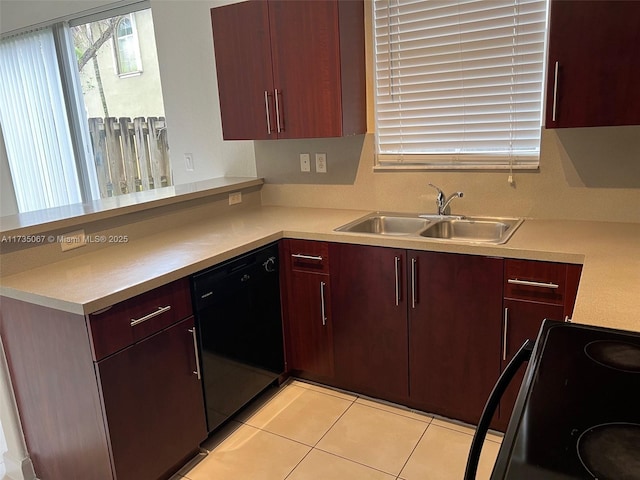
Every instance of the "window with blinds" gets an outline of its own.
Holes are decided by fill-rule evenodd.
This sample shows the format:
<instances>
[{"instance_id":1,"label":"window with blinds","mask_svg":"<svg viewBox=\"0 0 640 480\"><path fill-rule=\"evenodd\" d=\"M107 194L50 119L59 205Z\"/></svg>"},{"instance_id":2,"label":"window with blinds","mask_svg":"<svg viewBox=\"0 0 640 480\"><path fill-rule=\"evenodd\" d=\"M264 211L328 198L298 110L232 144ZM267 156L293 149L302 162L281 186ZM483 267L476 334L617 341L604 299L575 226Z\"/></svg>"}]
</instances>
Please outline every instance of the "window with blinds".
<instances>
[{"instance_id":1,"label":"window with blinds","mask_svg":"<svg viewBox=\"0 0 640 480\"><path fill-rule=\"evenodd\" d=\"M374 0L376 142L377 150L376 168L491 168L537 168L539 160L548 0Z\"/></svg>"}]
</instances>

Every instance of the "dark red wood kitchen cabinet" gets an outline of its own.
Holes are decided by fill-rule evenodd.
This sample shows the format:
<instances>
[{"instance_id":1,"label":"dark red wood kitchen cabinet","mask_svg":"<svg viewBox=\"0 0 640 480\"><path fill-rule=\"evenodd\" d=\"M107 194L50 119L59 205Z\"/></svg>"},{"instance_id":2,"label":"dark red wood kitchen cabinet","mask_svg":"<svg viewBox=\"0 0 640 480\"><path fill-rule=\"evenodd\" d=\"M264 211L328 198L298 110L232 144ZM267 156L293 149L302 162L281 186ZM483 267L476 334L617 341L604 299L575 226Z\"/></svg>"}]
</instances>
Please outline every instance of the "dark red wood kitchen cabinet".
<instances>
[{"instance_id":1,"label":"dark red wood kitchen cabinet","mask_svg":"<svg viewBox=\"0 0 640 480\"><path fill-rule=\"evenodd\" d=\"M490 257L431 252L408 251L408 283L410 404L422 410L458 419L475 424L479 419L486 401L500 373L500 362L496 354L500 347L503 270L503 259Z\"/></svg>"},{"instance_id":2,"label":"dark red wood kitchen cabinet","mask_svg":"<svg viewBox=\"0 0 640 480\"><path fill-rule=\"evenodd\" d=\"M281 271L283 276L281 286L284 307L283 318L287 369L296 376L323 382L332 382L334 374L333 329L333 319L331 311L331 289L329 269L328 243L303 240L287 240L282 241L281 259L284 267Z\"/></svg>"},{"instance_id":3,"label":"dark red wood kitchen cabinet","mask_svg":"<svg viewBox=\"0 0 640 480\"><path fill-rule=\"evenodd\" d=\"M561 321L571 318L576 297L581 270L581 265L550 262L510 259L505 262L505 273L501 354L501 368L504 369L526 339L536 339L544 318ZM498 416L491 425L495 428L504 431L508 423L527 365L523 365L515 376L501 399Z\"/></svg>"},{"instance_id":4,"label":"dark red wood kitchen cabinet","mask_svg":"<svg viewBox=\"0 0 640 480\"><path fill-rule=\"evenodd\" d=\"M331 243L329 248L332 277L332 303L336 385L340 387L395 402L406 403L409 391L408 370L408 347L406 281L406 251L399 249Z\"/></svg>"},{"instance_id":5,"label":"dark red wood kitchen cabinet","mask_svg":"<svg viewBox=\"0 0 640 480\"><path fill-rule=\"evenodd\" d=\"M11 299L3 298L0 328L27 445L37 476L48 480L165 478L179 468L189 456L195 454L207 434L201 385L198 378L189 282L185 277L89 315L74 314Z\"/></svg>"},{"instance_id":6,"label":"dark red wood kitchen cabinet","mask_svg":"<svg viewBox=\"0 0 640 480\"><path fill-rule=\"evenodd\" d=\"M640 125L640 92L637 87L640 83L640 2L635 1L591 0L551 0L548 65L546 93L546 128L628 125Z\"/></svg>"},{"instance_id":7,"label":"dark red wood kitchen cabinet","mask_svg":"<svg viewBox=\"0 0 640 480\"><path fill-rule=\"evenodd\" d=\"M320 0L309 2L297 2L271 0L242 2L211 9L211 16L224 140L333 137L365 133L366 121L364 39L364 5L362 1Z\"/></svg>"},{"instance_id":8,"label":"dark red wood kitchen cabinet","mask_svg":"<svg viewBox=\"0 0 640 480\"><path fill-rule=\"evenodd\" d=\"M158 479L186 460L207 436L205 424L201 384L194 373L198 367L195 360L193 336L194 318L190 317L99 362L96 367L104 402L105 415L111 442L115 476L119 480Z\"/></svg>"}]
</instances>

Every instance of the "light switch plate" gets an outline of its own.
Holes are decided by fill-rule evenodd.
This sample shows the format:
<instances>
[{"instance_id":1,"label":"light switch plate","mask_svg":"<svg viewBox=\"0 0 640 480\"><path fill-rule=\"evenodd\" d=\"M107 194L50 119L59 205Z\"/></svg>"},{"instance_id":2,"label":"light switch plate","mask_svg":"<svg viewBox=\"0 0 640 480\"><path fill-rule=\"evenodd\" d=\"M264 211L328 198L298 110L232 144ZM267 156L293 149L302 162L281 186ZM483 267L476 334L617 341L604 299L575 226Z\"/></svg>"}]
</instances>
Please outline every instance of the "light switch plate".
<instances>
[{"instance_id":1,"label":"light switch plate","mask_svg":"<svg viewBox=\"0 0 640 480\"><path fill-rule=\"evenodd\" d=\"M83 229L75 231L66 233L58 236L58 242L60 243L62 251L66 251L78 248L86 245L85 231Z\"/></svg>"},{"instance_id":2,"label":"light switch plate","mask_svg":"<svg viewBox=\"0 0 640 480\"><path fill-rule=\"evenodd\" d=\"M234 192L229 194L229 205L233 205L238 204L242 202L242 193L240 192Z\"/></svg>"},{"instance_id":3,"label":"light switch plate","mask_svg":"<svg viewBox=\"0 0 640 480\"><path fill-rule=\"evenodd\" d=\"M310 172L310 154L306 153L301 153L300 156L300 166L301 172Z\"/></svg>"},{"instance_id":4,"label":"light switch plate","mask_svg":"<svg viewBox=\"0 0 640 480\"><path fill-rule=\"evenodd\" d=\"M191 153L185 153L184 155L186 172L187 171L194 171L193 154Z\"/></svg>"}]
</instances>

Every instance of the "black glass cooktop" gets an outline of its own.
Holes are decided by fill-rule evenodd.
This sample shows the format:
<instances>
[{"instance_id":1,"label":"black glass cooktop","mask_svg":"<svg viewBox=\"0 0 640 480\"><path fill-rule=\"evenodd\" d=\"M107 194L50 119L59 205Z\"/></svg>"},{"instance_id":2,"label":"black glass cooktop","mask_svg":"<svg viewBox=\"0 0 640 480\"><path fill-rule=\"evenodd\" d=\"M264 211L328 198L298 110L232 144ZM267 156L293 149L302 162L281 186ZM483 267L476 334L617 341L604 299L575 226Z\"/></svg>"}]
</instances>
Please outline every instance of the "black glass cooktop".
<instances>
[{"instance_id":1,"label":"black glass cooktop","mask_svg":"<svg viewBox=\"0 0 640 480\"><path fill-rule=\"evenodd\" d=\"M525 377L525 385L521 390L491 479L544 480L590 479L607 480L640 480L640 334L636 333L572 324L545 321Z\"/></svg>"}]
</instances>

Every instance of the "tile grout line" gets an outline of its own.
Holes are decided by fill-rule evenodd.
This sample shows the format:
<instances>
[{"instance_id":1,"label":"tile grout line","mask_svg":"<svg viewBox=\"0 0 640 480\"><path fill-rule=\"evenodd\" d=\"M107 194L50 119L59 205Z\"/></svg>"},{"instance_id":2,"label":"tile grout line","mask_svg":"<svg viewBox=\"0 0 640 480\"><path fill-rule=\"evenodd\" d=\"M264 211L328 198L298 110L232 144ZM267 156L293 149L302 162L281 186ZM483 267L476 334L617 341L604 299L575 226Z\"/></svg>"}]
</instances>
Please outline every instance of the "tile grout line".
<instances>
[{"instance_id":1,"label":"tile grout line","mask_svg":"<svg viewBox=\"0 0 640 480\"><path fill-rule=\"evenodd\" d=\"M351 407L355 402L357 397L352 400L350 404L338 417L329 427L325 432L315 443L303 457L292 469L286 476L284 480L290 477L295 470L314 449L316 449L316 445L320 442L333 427ZM318 391L313 389L307 389L313 391ZM341 397L332 396L335 398L339 398ZM348 401L347 399L341 398L343 400ZM322 394L324 392L317 392Z\"/></svg>"},{"instance_id":2,"label":"tile grout line","mask_svg":"<svg viewBox=\"0 0 640 480\"><path fill-rule=\"evenodd\" d=\"M402 466L397 476L399 479L403 470L404 470L410 459L416 450L418 445L423 438L426 433L426 432L431 425L431 423L430 423L426 425L424 430L405 461Z\"/></svg>"},{"instance_id":3,"label":"tile grout line","mask_svg":"<svg viewBox=\"0 0 640 480\"><path fill-rule=\"evenodd\" d=\"M425 420L415 418L405 414L391 411L377 406L361 403L357 403L359 405L371 408L413 420L425 423L428 425L432 423L433 417L428 414L415 412L411 410L407 411L418 415L425 415ZM400 412L404 411L400 408L396 407L392 405L386 405L385 403L381 403L381 405L385 405L400 411ZM372 403L377 403L376 401L371 399L362 397L357 397Z\"/></svg>"},{"instance_id":4,"label":"tile grout line","mask_svg":"<svg viewBox=\"0 0 640 480\"><path fill-rule=\"evenodd\" d=\"M404 466L417 446L417 445L429 426L433 418L425 422L406 416L380 408L375 407L360 403L357 403L357 399L360 398L367 400L369 400L358 395L356 395L350 406L342 413L320 439L316 443L316 444L311 448L322 452L362 466L391 476L395 476L397 480ZM320 442L329 432L335 425L347 412L352 406L357 404L362 407L368 407L380 411L424 423L426 423L424 430L399 472L396 474L362 463L335 453L324 450L317 446Z\"/></svg>"},{"instance_id":5,"label":"tile grout line","mask_svg":"<svg viewBox=\"0 0 640 480\"><path fill-rule=\"evenodd\" d=\"M438 427L466 435L472 437L474 437L475 433L470 433L455 429L448 426L441 425L437 424L433 424L433 426ZM489 441L498 445L501 445L501 440L500 442L495 440L493 440L485 436L485 441Z\"/></svg>"}]
</instances>

